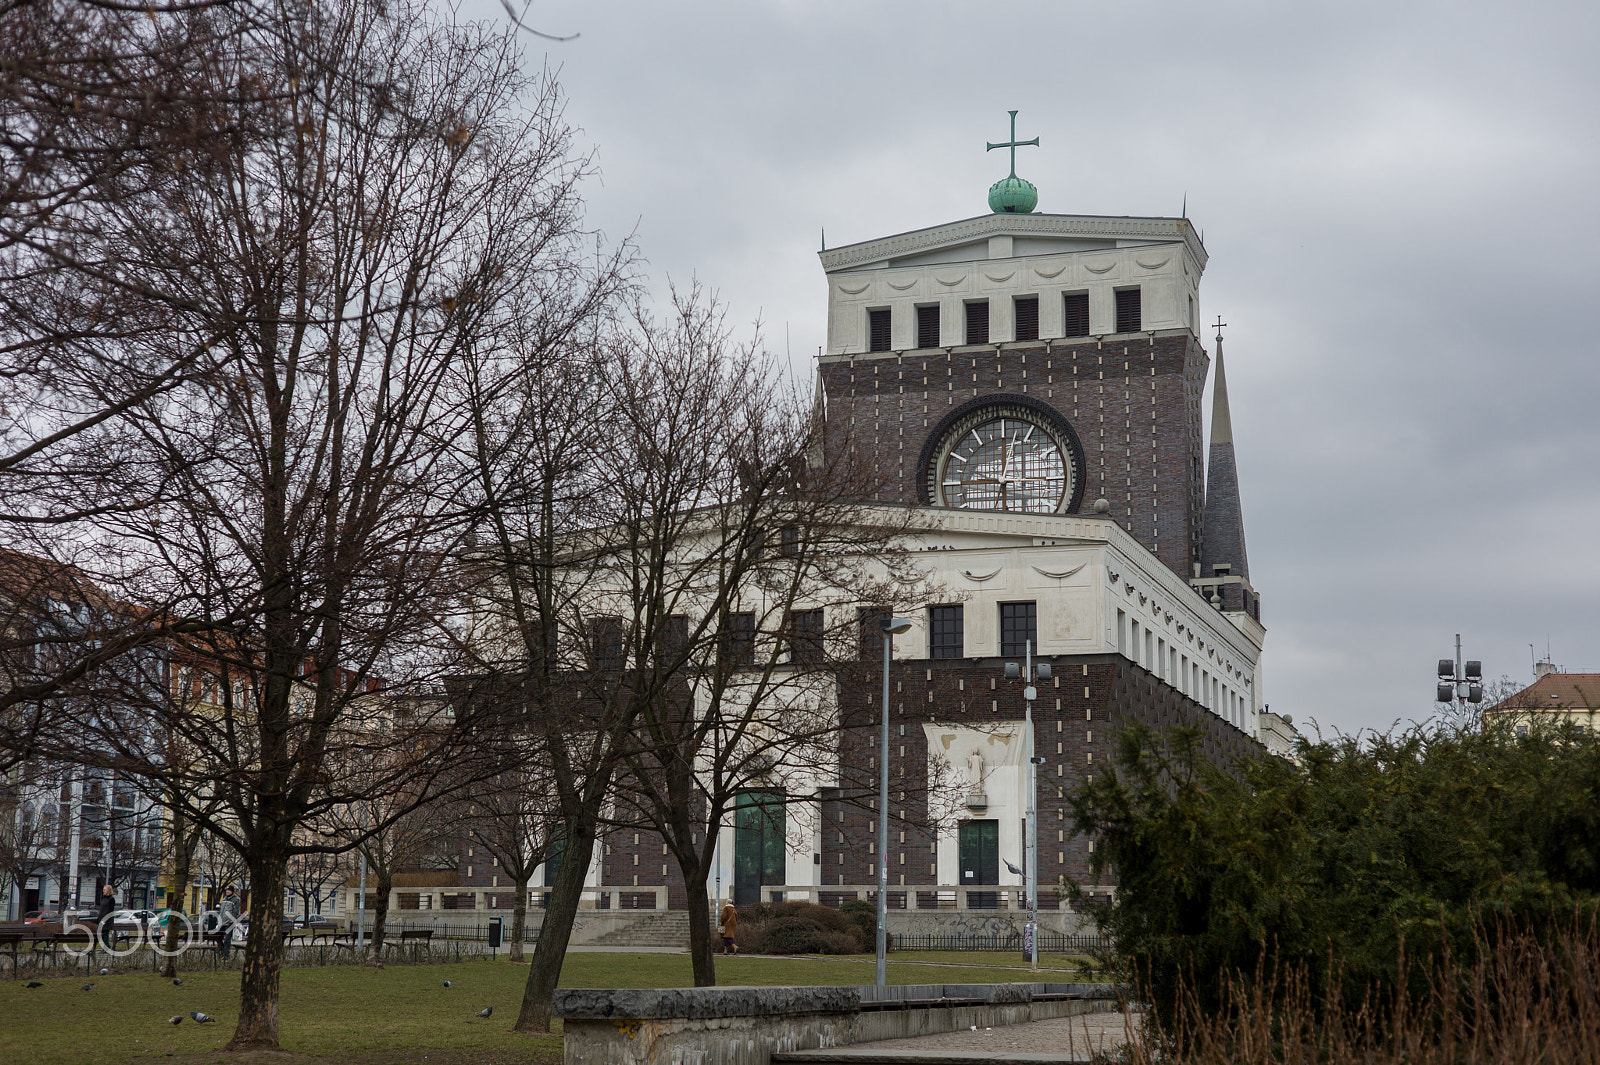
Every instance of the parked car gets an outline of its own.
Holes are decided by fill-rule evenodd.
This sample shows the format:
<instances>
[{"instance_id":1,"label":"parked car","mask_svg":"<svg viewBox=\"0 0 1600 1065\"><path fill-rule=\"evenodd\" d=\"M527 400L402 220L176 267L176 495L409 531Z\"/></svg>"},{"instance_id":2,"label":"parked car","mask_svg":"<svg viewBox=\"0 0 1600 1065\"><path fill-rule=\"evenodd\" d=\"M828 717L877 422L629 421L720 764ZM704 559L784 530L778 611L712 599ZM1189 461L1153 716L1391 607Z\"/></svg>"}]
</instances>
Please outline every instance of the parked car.
<instances>
[{"instance_id":1,"label":"parked car","mask_svg":"<svg viewBox=\"0 0 1600 1065\"><path fill-rule=\"evenodd\" d=\"M147 928L156 915L153 911L146 909L133 910L129 909L122 909L111 912L110 919L113 926L122 927L137 927L141 929Z\"/></svg>"},{"instance_id":2,"label":"parked car","mask_svg":"<svg viewBox=\"0 0 1600 1065\"><path fill-rule=\"evenodd\" d=\"M295 917L293 923L295 928L326 930L336 927L336 923L331 919L319 914L301 915Z\"/></svg>"},{"instance_id":3,"label":"parked car","mask_svg":"<svg viewBox=\"0 0 1600 1065\"><path fill-rule=\"evenodd\" d=\"M233 927L233 933L231 941L233 946L242 948L247 940L250 922L248 914L243 914ZM288 933L293 927L293 920L286 915L282 921L282 933Z\"/></svg>"},{"instance_id":4,"label":"parked car","mask_svg":"<svg viewBox=\"0 0 1600 1065\"><path fill-rule=\"evenodd\" d=\"M31 924L52 923L60 920L60 912L56 910L35 910L25 913L22 919L24 924Z\"/></svg>"}]
</instances>

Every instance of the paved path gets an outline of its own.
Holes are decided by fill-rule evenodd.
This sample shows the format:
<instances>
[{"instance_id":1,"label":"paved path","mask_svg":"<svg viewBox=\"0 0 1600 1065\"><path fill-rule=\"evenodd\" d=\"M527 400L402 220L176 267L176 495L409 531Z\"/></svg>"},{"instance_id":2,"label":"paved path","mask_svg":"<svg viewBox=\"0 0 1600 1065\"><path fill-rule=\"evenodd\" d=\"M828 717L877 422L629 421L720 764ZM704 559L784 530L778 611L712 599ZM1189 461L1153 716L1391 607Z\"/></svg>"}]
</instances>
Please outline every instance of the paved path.
<instances>
[{"instance_id":1,"label":"paved path","mask_svg":"<svg viewBox=\"0 0 1600 1065\"><path fill-rule=\"evenodd\" d=\"M815 1062L838 1062L844 1065L896 1065L921 1061L933 1065L954 1065L995 1060L1021 1065L1033 1063L1087 1062L1094 1053L1110 1052L1137 1036L1138 1016L1119 1012L1101 1012L992 1028L871 1042L823 1051L806 1051L784 1056Z\"/></svg>"}]
</instances>

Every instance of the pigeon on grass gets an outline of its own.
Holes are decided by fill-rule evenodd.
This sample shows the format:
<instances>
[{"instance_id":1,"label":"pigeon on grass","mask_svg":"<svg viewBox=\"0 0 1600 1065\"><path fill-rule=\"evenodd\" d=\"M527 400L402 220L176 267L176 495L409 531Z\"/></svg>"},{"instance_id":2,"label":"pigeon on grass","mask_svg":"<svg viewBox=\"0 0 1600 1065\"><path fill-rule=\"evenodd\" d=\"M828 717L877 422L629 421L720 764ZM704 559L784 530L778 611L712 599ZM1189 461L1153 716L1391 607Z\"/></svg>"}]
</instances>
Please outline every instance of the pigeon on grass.
<instances>
[{"instance_id":1,"label":"pigeon on grass","mask_svg":"<svg viewBox=\"0 0 1600 1065\"><path fill-rule=\"evenodd\" d=\"M90 982L83 985L81 989L86 992L92 990L94 986L94 982Z\"/></svg>"},{"instance_id":2,"label":"pigeon on grass","mask_svg":"<svg viewBox=\"0 0 1600 1065\"><path fill-rule=\"evenodd\" d=\"M196 1011L191 1011L190 1016L194 1019L196 1023L214 1023L215 1019L202 1012Z\"/></svg>"},{"instance_id":3,"label":"pigeon on grass","mask_svg":"<svg viewBox=\"0 0 1600 1065\"><path fill-rule=\"evenodd\" d=\"M449 988L452 986L452 982L446 979L443 983L444 988Z\"/></svg>"},{"instance_id":4,"label":"pigeon on grass","mask_svg":"<svg viewBox=\"0 0 1600 1065\"><path fill-rule=\"evenodd\" d=\"M182 1015L175 1015L169 1018L169 1023L175 1026L182 1024L183 1019Z\"/></svg>"},{"instance_id":5,"label":"pigeon on grass","mask_svg":"<svg viewBox=\"0 0 1600 1065\"><path fill-rule=\"evenodd\" d=\"M45 985L40 981L28 981L23 987L30 989L36 989Z\"/></svg>"},{"instance_id":6,"label":"pigeon on grass","mask_svg":"<svg viewBox=\"0 0 1600 1065\"><path fill-rule=\"evenodd\" d=\"M109 968L102 967L99 971L99 975L104 976L109 975Z\"/></svg>"},{"instance_id":7,"label":"pigeon on grass","mask_svg":"<svg viewBox=\"0 0 1600 1065\"><path fill-rule=\"evenodd\" d=\"M491 1016L493 1009L491 1005L478 1012L476 1016L480 1018L487 1018Z\"/></svg>"},{"instance_id":8,"label":"pigeon on grass","mask_svg":"<svg viewBox=\"0 0 1600 1065\"><path fill-rule=\"evenodd\" d=\"M173 978L171 982L175 986L181 986L183 982L181 978Z\"/></svg>"}]
</instances>

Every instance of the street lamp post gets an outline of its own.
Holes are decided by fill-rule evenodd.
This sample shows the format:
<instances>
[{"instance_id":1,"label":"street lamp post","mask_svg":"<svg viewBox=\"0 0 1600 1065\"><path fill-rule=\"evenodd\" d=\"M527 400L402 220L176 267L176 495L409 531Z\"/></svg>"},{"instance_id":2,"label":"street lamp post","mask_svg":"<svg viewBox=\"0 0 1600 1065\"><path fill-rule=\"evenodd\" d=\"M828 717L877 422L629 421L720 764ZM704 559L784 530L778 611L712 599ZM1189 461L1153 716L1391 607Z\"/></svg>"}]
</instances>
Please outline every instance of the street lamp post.
<instances>
[{"instance_id":1,"label":"street lamp post","mask_svg":"<svg viewBox=\"0 0 1600 1065\"><path fill-rule=\"evenodd\" d=\"M875 986L886 987L888 846L889 758L889 715L892 636L907 632L913 624L912 620L896 617L884 617L879 620L883 646L883 686L881 730L879 759L880 763L878 862L877 922L875 976Z\"/></svg>"},{"instance_id":2,"label":"street lamp post","mask_svg":"<svg viewBox=\"0 0 1600 1065\"><path fill-rule=\"evenodd\" d=\"M1034 732L1031 707L1038 694L1033 682L1051 679L1051 666L1046 662L1034 663L1032 659L1032 640L1025 641L1025 660L1021 667L1015 662L1005 664L1005 674L1008 679L1024 679L1026 751L1027 758L1025 814L1024 867L1023 876L1027 898L1028 916L1025 933L1031 968L1038 969L1037 894L1038 871L1037 852L1037 767L1044 760L1035 755Z\"/></svg>"},{"instance_id":3,"label":"street lamp post","mask_svg":"<svg viewBox=\"0 0 1600 1065\"><path fill-rule=\"evenodd\" d=\"M1455 635L1455 658L1453 662L1449 659L1438 659L1437 701L1445 703L1457 700L1458 708L1461 701L1478 704L1483 698L1481 662L1474 660L1462 662L1460 633Z\"/></svg>"}]
</instances>

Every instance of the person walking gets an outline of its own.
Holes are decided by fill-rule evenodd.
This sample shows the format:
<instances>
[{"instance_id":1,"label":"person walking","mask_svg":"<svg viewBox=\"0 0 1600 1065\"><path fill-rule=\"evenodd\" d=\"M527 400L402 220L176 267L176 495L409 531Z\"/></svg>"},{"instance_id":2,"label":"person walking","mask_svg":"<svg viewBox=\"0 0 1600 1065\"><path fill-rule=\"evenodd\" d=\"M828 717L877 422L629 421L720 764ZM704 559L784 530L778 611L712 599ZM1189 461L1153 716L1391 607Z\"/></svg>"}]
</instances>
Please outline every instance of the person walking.
<instances>
[{"instance_id":1,"label":"person walking","mask_svg":"<svg viewBox=\"0 0 1600 1065\"><path fill-rule=\"evenodd\" d=\"M735 939L738 922L738 912L729 900L724 905L720 913L718 926L722 939L723 948L721 953L725 955L738 953L738 947Z\"/></svg>"},{"instance_id":2,"label":"person walking","mask_svg":"<svg viewBox=\"0 0 1600 1065\"><path fill-rule=\"evenodd\" d=\"M238 923L240 911L239 901L231 884L225 887L222 900L218 903L219 923L219 953L224 960L228 957L233 937L234 926Z\"/></svg>"},{"instance_id":3,"label":"person walking","mask_svg":"<svg viewBox=\"0 0 1600 1065\"><path fill-rule=\"evenodd\" d=\"M98 904L96 916L97 928L97 934L101 944L105 949L110 950L112 946L112 937L113 927L111 916L116 907L115 898L115 888L107 883L103 888Z\"/></svg>"}]
</instances>

